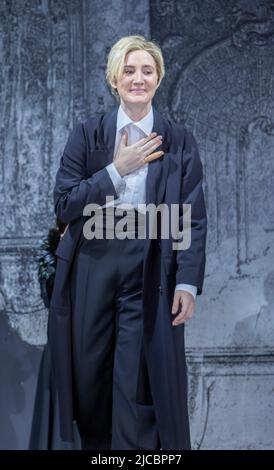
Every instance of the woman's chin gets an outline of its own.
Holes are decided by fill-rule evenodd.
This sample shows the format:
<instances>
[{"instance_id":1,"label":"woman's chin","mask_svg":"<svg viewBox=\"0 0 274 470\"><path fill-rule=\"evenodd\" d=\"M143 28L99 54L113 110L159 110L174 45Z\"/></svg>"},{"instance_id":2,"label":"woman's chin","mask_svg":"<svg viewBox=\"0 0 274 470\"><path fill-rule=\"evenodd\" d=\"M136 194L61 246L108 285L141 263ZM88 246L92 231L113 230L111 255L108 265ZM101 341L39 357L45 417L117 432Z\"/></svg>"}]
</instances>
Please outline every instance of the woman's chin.
<instances>
[{"instance_id":1,"label":"woman's chin","mask_svg":"<svg viewBox=\"0 0 274 470\"><path fill-rule=\"evenodd\" d=\"M149 100L147 96L143 95L140 94L140 95L129 94L127 97L126 101L127 101L132 104L132 103L139 104L144 104L149 102Z\"/></svg>"}]
</instances>

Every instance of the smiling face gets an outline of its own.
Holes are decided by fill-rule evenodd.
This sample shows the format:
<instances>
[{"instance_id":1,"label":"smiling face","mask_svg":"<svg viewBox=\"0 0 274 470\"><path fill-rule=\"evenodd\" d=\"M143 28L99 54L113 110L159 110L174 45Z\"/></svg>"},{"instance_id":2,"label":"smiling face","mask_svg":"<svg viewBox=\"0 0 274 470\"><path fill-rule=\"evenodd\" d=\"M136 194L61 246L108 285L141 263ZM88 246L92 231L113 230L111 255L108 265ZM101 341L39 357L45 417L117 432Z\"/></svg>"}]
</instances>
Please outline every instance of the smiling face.
<instances>
[{"instance_id":1,"label":"smiling face","mask_svg":"<svg viewBox=\"0 0 274 470\"><path fill-rule=\"evenodd\" d=\"M112 85L117 89L122 104L131 107L135 105L138 106L143 106L150 105L153 97L158 87L158 77L156 68L156 64L153 57L148 52L141 50L135 50L127 54L122 70L121 74L118 79L116 84Z\"/></svg>"}]
</instances>

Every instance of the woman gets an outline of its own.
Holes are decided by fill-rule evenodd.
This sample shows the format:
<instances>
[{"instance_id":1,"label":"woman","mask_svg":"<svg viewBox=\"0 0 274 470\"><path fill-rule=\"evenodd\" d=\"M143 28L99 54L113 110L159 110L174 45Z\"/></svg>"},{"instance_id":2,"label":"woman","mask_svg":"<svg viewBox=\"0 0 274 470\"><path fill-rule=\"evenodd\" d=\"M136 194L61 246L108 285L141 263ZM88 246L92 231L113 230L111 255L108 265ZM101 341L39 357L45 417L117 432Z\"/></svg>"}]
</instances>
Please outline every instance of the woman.
<instances>
[{"instance_id":1,"label":"woman","mask_svg":"<svg viewBox=\"0 0 274 470\"><path fill-rule=\"evenodd\" d=\"M152 99L164 76L164 63L160 47L141 36L130 36L120 39L112 48L108 57L106 78L120 105L114 111L90 118L72 131L61 159L54 191L55 215L69 226L56 251L58 260L53 295L51 300L48 331L48 363L52 364L51 380L58 397L58 430L63 441L74 440L73 419L79 431L82 449L190 449L190 441L187 406L187 382L184 343L184 322L193 315L196 293L201 294L205 267L206 216L202 186L202 168L195 141L190 132L165 118L152 106ZM179 206L179 229L183 227L183 204L191 204L191 244L187 250L174 249L172 237L161 237L162 228L155 217L157 229L156 237L149 232L148 205ZM90 204L96 204L102 217L92 220L99 223L103 239L85 235L86 215L90 215ZM129 209L131 225L127 238L123 237L122 213L117 214L114 208ZM107 236L107 215L113 213L116 230L113 238ZM145 226L144 236L138 237L140 225ZM32 440L32 448L37 447Z\"/></svg>"}]
</instances>

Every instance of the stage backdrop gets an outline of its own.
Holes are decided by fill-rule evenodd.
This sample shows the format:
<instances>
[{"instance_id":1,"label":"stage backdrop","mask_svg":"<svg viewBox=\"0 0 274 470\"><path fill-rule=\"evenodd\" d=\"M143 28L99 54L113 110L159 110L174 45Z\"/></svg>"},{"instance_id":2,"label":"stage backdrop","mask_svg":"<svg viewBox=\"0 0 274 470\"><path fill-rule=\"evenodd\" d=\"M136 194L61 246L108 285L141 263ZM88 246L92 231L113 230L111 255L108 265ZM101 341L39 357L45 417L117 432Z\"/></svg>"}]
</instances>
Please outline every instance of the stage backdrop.
<instances>
[{"instance_id":1,"label":"stage backdrop","mask_svg":"<svg viewBox=\"0 0 274 470\"><path fill-rule=\"evenodd\" d=\"M1 379L0 406L0 449L22 449L27 447L39 360L46 337L47 313L40 298L35 257L40 239L54 223L52 194L58 163L69 133L75 123L93 114L112 109L116 104L105 82L106 57L111 45L124 35L139 34L156 40L163 49L167 72L154 102L159 110L192 130L198 142L204 167L204 181L209 227L206 276L203 296L198 298L195 316L187 325L187 339L192 443L195 449L274 449L274 243L273 172L274 168L274 8L271 1L250 0L161 0L122 1L100 0L2 0L0 6L0 156L1 160L0 179L0 372Z\"/></svg>"}]
</instances>

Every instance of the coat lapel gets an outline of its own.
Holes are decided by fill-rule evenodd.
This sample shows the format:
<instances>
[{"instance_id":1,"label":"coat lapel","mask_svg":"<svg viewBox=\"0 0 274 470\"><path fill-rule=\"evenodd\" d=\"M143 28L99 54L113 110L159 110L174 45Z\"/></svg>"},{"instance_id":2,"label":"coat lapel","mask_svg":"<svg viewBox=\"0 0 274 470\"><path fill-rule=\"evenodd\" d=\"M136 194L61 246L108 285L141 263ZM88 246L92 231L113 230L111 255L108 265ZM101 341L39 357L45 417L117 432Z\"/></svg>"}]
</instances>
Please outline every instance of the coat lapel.
<instances>
[{"instance_id":1,"label":"coat lapel","mask_svg":"<svg viewBox=\"0 0 274 470\"><path fill-rule=\"evenodd\" d=\"M101 125L98 132L98 138L96 146L98 145L99 147L104 149L108 155L108 163L111 163L113 161L113 157L115 144L116 133L117 119L118 107L116 109L105 114L101 122Z\"/></svg>"},{"instance_id":2,"label":"coat lapel","mask_svg":"<svg viewBox=\"0 0 274 470\"><path fill-rule=\"evenodd\" d=\"M157 110L153 107L154 115L154 122L152 132L156 132L158 135L163 135L163 142L161 146L156 149L156 151L163 150L165 155L149 163L146 184L146 204L155 204L157 206L163 201L165 193L166 185L169 169L169 156L168 154L170 146L170 134L168 124ZM151 222L149 219L149 213L147 210L146 215L146 241L144 251L144 270L143 275L145 280L147 271L149 255L151 244L151 240L149 237L149 225Z\"/></svg>"},{"instance_id":3,"label":"coat lapel","mask_svg":"<svg viewBox=\"0 0 274 470\"><path fill-rule=\"evenodd\" d=\"M116 131L117 116L118 108L113 111L107 113L103 115L98 126L95 130L95 148L91 150L88 156L87 168L89 176L100 170L104 168L113 161L113 156L115 143Z\"/></svg>"},{"instance_id":4,"label":"coat lapel","mask_svg":"<svg viewBox=\"0 0 274 470\"><path fill-rule=\"evenodd\" d=\"M164 155L161 157L149 163L147 176L146 183L146 204L152 203L156 205L160 204L162 202L164 195L169 165L169 159L166 155L169 149L170 143L170 136L168 132L168 128L166 123L158 111L153 107L154 119L152 132L156 132L158 135L163 135L163 142L160 147L157 148L156 151L164 150Z\"/></svg>"}]
</instances>

